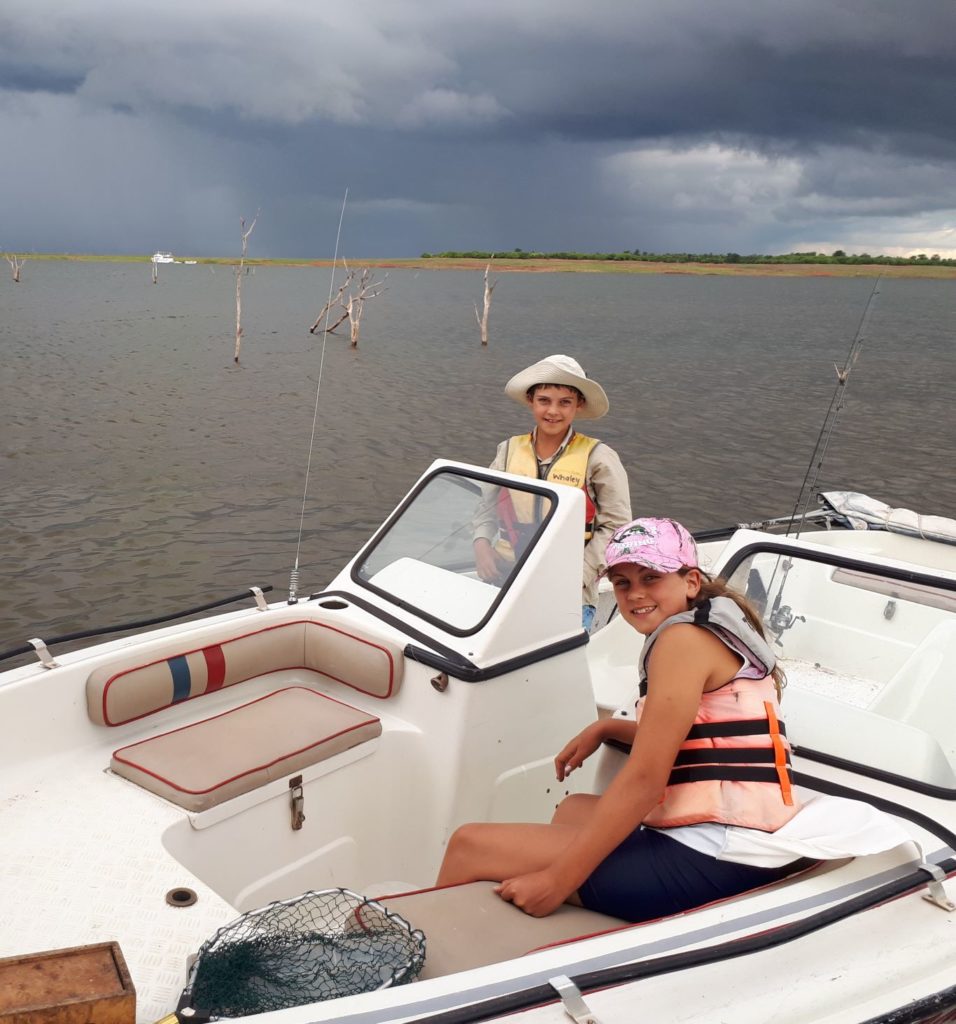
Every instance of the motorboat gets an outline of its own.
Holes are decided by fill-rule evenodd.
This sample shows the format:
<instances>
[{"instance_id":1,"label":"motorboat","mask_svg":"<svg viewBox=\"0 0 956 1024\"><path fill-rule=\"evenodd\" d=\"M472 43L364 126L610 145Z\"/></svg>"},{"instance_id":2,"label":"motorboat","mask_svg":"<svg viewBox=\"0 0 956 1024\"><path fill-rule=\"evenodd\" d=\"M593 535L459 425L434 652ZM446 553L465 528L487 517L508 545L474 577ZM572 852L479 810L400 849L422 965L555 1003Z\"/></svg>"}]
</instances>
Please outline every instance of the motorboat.
<instances>
[{"instance_id":1,"label":"motorboat","mask_svg":"<svg viewBox=\"0 0 956 1024\"><path fill-rule=\"evenodd\" d=\"M151 260L155 265L161 263L168 264L175 263L176 261L172 253L166 252L157 252L152 255Z\"/></svg>"},{"instance_id":2,"label":"motorboat","mask_svg":"<svg viewBox=\"0 0 956 1024\"><path fill-rule=\"evenodd\" d=\"M633 714L641 636L617 616L590 636L580 626L580 528L584 500L577 490L439 459L339 573L317 591L271 602L252 586L238 608L120 630L123 635L62 652L52 638L35 638L6 653L31 661L0 674L0 876L3 880L0 959L113 942L119 947L135 991L136 1021L201 1020L218 1015L192 999L197 954L230 923L310 892L344 889L372 899L425 937L425 965L414 982L267 1010L255 1017L262 1024L508 1021L828 1022L956 1021L956 686L956 552L949 519L899 530L871 504L867 522L832 496L805 521L712 531L700 544L706 565L749 594L789 677L783 704L799 791L863 801L900 824L906 841L875 853L827 859L793 878L682 914L637 925L568 905L546 918L532 918L497 897L491 883L433 887L451 831L467 821L546 821L567 793L602 791L627 753L607 745L564 783L556 783L552 757L594 716ZM544 512L539 526L497 586L476 577L471 526L479 502L507 489L534 493Z\"/></svg>"}]
</instances>

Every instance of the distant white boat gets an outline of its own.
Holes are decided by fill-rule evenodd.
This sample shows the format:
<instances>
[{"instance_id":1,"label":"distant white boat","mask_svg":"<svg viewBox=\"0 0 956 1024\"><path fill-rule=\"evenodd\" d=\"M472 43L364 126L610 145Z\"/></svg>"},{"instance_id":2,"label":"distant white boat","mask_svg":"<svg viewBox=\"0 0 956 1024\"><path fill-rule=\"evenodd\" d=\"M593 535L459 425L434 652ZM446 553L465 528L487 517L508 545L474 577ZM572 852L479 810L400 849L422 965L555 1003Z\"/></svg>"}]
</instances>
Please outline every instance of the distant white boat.
<instances>
[{"instance_id":1,"label":"distant white boat","mask_svg":"<svg viewBox=\"0 0 956 1024\"><path fill-rule=\"evenodd\" d=\"M161 252L155 252L151 258L152 263L172 263L176 262L174 257L171 253Z\"/></svg>"},{"instance_id":2,"label":"distant white boat","mask_svg":"<svg viewBox=\"0 0 956 1024\"><path fill-rule=\"evenodd\" d=\"M185 260L182 262L186 265L195 265L197 264L197 260Z\"/></svg>"}]
</instances>

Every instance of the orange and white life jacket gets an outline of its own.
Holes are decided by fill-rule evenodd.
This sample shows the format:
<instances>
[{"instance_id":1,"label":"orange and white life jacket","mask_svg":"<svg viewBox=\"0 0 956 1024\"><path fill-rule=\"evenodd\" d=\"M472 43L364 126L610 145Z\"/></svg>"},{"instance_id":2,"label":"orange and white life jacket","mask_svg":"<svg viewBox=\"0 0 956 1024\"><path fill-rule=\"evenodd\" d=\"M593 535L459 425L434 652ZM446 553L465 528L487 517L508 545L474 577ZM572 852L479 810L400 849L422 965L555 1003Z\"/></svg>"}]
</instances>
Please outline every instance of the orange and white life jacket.
<instances>
[{"instance_id":1,"label":"orange and white life jacket","mask_svg":"<svg viewBox=\"0 0 956 1024\"><path fill-rule=\"evenodd\" d=\"M641 661L643 694L636 707L639 722L646 697L646 656L662 630L682 621L707 628L745 661L739 676L717 690L704 692L693 724L676 757L661 802L644 818L644 825L661 828L713 822L774 832L792 818L801 807L793 789L791 754L772 676L775 659L764 639L751 627L733 600L719 596L690 611L668 618L647 640Z\"/></svg>"},{"instance_id":2,"label":"orange and white life jacket","mask_svg":"<svg viewBox=\"0 0 956 1024\"><path fill-rule=\"evenodd\" d=\"M585 496L584 544L592 538L597 508L586 486L587 468L590 454L601 441L575 432L565 448L551 463L544 474L540 472L531 434L518 435L509 439L505 472L581 488ZM511 488L500 488L498 502L498 516L501 538L496 546L502 554L521 551L543 518L547 499L539 495Z\"/></svg>"}]
</instances>

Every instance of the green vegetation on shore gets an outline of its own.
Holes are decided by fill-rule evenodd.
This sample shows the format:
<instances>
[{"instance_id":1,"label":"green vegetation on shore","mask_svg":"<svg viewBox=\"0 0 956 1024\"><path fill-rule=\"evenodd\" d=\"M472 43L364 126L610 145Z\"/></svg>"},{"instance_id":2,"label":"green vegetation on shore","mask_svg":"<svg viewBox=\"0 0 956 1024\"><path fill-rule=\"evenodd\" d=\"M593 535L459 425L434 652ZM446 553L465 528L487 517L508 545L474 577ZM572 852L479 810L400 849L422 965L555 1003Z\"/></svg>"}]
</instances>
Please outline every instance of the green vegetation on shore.
<instances>
[{"instance_id":1,"label":"green vegetation on shore","mask_svg":"<svg viewBox=\"0 0 956 1024\"><path fill-rule=\"evenodd\" d=\"M737 253L655 253L638 250L607 253L545 252L526 251L519 249L498 253L475 251L423 253L421 259L528 260L588 261L607 262L645 262L661 264L757 265L834 265L922 266L933 265L956 267L956 259L942 258L937 254L930 255L920 254L908 257L874 256L867 253L851 254L839 249L828 255L816 252L798 252L774 255L759 254L741 255Z\"/></svg>"}]
</instances>

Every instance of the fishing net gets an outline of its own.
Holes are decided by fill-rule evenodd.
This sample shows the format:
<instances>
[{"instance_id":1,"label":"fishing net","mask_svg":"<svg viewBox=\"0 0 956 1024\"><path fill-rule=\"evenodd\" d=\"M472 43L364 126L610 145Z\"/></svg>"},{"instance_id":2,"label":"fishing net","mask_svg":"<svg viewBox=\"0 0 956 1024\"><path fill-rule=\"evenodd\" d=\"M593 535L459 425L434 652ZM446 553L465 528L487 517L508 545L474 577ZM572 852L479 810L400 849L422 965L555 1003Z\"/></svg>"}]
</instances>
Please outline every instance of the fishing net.
<instances>
[{"instance_id":1,"label":"fishing net","mask_svg":"<svg viewBox=\"0 0 956 1024\"><path fill-rule=\"evenodd\" d=\"M248 913L220 929L202 945L192 968L183 1001L202 1017L233 1017L254 1014L378 989L414 980L425 964L425 935L381 905L343 888L309 893L289 900L276 902Z\"/></svg>"}]
</instances>

